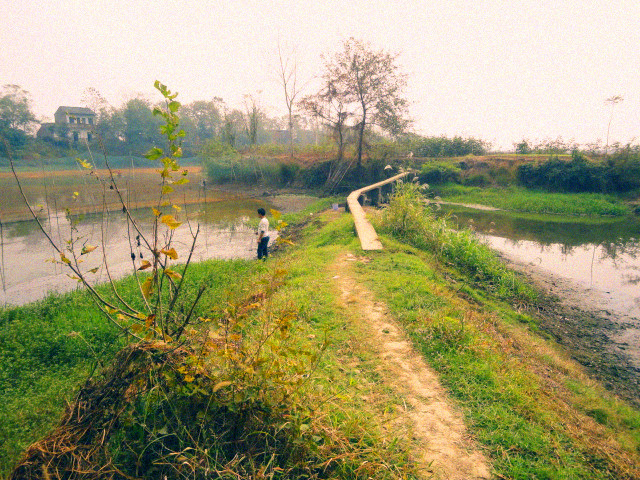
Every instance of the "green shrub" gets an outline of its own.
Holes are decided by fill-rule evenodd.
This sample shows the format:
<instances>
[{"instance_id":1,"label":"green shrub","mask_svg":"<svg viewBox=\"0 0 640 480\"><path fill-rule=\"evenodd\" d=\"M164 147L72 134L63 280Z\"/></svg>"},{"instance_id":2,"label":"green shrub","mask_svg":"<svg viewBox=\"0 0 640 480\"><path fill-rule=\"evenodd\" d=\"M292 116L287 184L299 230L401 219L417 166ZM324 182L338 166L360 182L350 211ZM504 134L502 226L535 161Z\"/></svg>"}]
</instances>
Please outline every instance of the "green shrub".
<instances>
[{"instance_id":1,"label":"green shrub","mask_svg":"<svg viewBox=\"0 0 640 480\"><path fill-rule=\"evenodd\" d=\"M619 150L609 157L607 164L612 172L613 184L616 191L623 192L628 192L640 189L640 146L634 146L629 145Z\"/></svg>"},{"instance_id":2,"label":"green shrub","mask_svg":"<svg viewBox=\"0 0 640 480\"><path fill-rule=\"evenodd\" d=\"M414 140L413 147L414 156L423 157L453 157L471 155L483 155L487 153L489 145L486 141L473 138L464 138L457 136L450 139L444 136L439 137L424 137Z\"/></svg>"},{"instance_id":3,"label":"green shrub","mask_svg":"<svg viewBox=\"0 0 640 480\"><path fill-rule=\"evenodd\" d=\"M537 188L555 192L582 193L580 192L605 193L617 190L620 191L621 186L614 177L614 170L607 165L591 162L580 152L574 150L571 160L567 162L560 159L556 156L552 156L548 161L538 164L523 164L518 167L517 176L519 183L528 188Z\"/></svg>"},{"instance_id":4,"label":"green shrub","mask_svg":"<svg viewBox=\"0 0 640 480\"><path fill-rule=\"evenodd\" d=\"M295 181L300 168L298 165L294 164L280 163L279 166L279 181L281 185L291 185Z\"/></svg>"},{"instance_id":5,"label":"green shrub","mask_svg":"<svg viewBox=\"0 0 640 480\"><path fill-rule=\"evenodd\" d=\"M492 182L490 175L486 173L481 173L479 174L471 175L463 180L463 185L482 187L490 185Z\"/></svg>"},{"instance_id":6,"label":"green shrub","mask_svg":"<svg viewBox=\"0 0 640 480\"><path fill-rule=\"evenodd\" d=\"M399 184L383 214L380 227L386 232L418 248L432 252L445 261L454 265L469 275L483 288L494 292L501 297L509 299L531 300L535 296L533 291L517 279L514 273L502 264L494 252L487 246L481 243L470 230L457 231L448 227L445 218L437 219L425 205L423 187L414 183Z\"/></svg>"},{"instance_id":7,"label":"green shrub","mask_svg":"<svg viewBox=\"0 0 640 480\"><path fill-rule=\"evenodd\" d=\"M429 162L424 164L421 168L419 175L420 182L432 185L448 183L460 183L462 170L459 165L454 165L447 162Z\"/></svg>"},{"instance_id":8,"label":"green shrub","mask_svg":"<svg viewBox=\"0 0 640 480\"><path fill-rule=\"evenodd\" d=\"M321 188L326 182L331 168L332 162L330 161L321 162L315 163L301 170L300 175L302 183L305 187L312 188Z\"/></svg>"}]
</instances>

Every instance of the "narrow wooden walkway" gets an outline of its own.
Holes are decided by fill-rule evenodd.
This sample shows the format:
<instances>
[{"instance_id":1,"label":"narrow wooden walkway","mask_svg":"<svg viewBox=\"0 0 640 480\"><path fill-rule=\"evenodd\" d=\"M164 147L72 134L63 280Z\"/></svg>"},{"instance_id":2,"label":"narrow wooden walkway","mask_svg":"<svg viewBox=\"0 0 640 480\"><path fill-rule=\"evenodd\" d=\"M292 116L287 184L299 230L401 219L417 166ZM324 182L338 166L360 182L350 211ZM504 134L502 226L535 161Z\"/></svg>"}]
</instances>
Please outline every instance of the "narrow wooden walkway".
<instances>
[{"instance_id":1,"label":"narrow wooden walkway","mask_svg":"<svg viewBox=\"0 0 640 480\"><path fill-rule=\"evenodd\" d=\"M365 212L358 200L360 196L369 191L374 190L388 184L396 181L408 175L411 172L403 172L388 179L351 192L347 198L347 203L349 210L353 215L356 231L360 240L362 249L366 251L375 250L382 250L383 247L371 223L367 220Z\"/></svg>"}]
</instances>

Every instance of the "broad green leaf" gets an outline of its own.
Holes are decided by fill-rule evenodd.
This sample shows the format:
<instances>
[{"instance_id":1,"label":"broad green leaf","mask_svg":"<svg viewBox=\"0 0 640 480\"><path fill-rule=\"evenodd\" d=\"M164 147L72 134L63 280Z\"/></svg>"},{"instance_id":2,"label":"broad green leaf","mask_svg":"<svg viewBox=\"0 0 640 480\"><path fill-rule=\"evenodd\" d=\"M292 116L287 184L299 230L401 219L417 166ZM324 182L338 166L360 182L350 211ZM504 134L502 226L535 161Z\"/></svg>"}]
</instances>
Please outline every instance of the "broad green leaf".
<instances>
[{"instance_id":1,"label":"broad green leaf","mask_svg":"<svg viewBox=\"0 0 640 480\"><path fill-rule=\"evenodd\" d=\"M63 254L65 253L60 253L60 257L61 261L65 263L65 264L69 264L72 262Z\"/></svg>"},{"instance_id":2,"label":"broad green leaf","mask_svg":"<svg viewBox=\"0 0 640 480\"><path fill-rule=\"evenodd\" d=\"M98 269L99 271L99 267L94 267L96 268L93 268L87 271L91 272L89 273L95 273L93 274L97 273Z\"/></svg>"},{"instance_id":3,"label":"broad green leaf","mask_svg":"<svg viewBox=\"0 0 640 480\"><path fill-rule=\"evenodd\" d=\"M162 192L163 196L165 194L171 193L173 192L173 188L169 185L164 185L162 188Z\"/></svg>"},{"instance_id":4,"label":"broad green leaf","mask_svg":"<svg viewBox=\"0 0 640 480\"><path fill-rule=\"evenodd\" d=\"M163 150L157 147L152 147L148 152L144 154L145 158L149 159L150 160L156 160L163 156L164 154Z\"/></svg>"}]
</instances>

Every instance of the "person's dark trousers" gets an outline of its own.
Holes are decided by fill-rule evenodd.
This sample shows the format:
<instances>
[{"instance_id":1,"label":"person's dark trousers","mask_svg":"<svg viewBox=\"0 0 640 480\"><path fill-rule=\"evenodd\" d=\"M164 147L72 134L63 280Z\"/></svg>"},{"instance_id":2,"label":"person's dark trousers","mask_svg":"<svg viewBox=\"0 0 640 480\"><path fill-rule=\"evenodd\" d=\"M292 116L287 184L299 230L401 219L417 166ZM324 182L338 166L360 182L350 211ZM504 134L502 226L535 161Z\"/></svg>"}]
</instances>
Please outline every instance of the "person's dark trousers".
<instances>
[{"instance_id":1,"label":"person's dark trousers","mask_svg":"<svg viewBox=\"0 0 640 480\"><path fill-rule=\"evenodd\" d=\"M267 236L268 237L263 237L260 241L258 245L257 253L258 259L260 259L268 257L268 247L269 237Z\"/></svg>"}]
</instances>

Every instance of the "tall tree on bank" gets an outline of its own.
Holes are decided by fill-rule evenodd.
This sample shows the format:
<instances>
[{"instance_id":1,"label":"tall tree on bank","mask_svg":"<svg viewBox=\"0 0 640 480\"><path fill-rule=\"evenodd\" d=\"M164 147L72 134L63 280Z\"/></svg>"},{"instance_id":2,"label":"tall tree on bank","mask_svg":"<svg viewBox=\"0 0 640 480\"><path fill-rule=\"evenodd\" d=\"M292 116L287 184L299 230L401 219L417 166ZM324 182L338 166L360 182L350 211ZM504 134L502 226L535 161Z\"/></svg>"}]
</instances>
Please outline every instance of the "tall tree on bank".
<instances>
[{"instance_id":1,"label":"tall tree on bank","mask_svg":"<svg viewBox=\"0 0 640 480\"><path fill-rule=\"evenodd\" d=\"M258 101L253 95L248 94L244 95L245 113L245 124L244 126L248 141L251 146L255 146L258 141L258 134L260 126L260 121L262 114Z\"/></svg>"},{"instance_id":2,"label":"tall tree on bank","mask_svg":"<svg viewBox=\"0 0 640 480\"><path fill-rule=\"evenodd\" d=\"M621 102L624 100L622 96L618 95L615 95L611 97L606 99L605 102L611 105L611 110L610 117L607 128L606 145L605 149L605 153L609 154L609 138L610 128L613 118L614 109L616 104Z\"/></svg>"},{"instance_id":3,"label":"tall tree on bank","mask_svg":"<svg viewBox=\"0 0 640 480\"><path fill-rule=\"evenodd\" d=\"M325 61L324 85L331 85L347 107L359 121L355 126L357 133L357 163L361 167L365 131L368 126L375 126L395 136L405 130L409 123L407 116L408 101L403 97L403 91L406 85L406 75L400 72L396 64L397 54L391 54L383 50L375 51L369 44L350 38L344 42L343 49Z\"/></svg>"},{"instance_id":4,"label":"tall tree on bank","mask_svg":"<svg viewBox=\"0 0 640 480\"><path fill-rule=\"evenodd\" d=\"M36 122L35 116L31 110L29 93L17 85L5 85L0 93L0 136L13 146L21 145L25 143L27 138L27 133Z\"/></svg>"}]
</instances>

